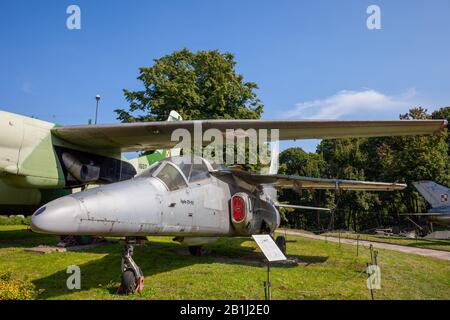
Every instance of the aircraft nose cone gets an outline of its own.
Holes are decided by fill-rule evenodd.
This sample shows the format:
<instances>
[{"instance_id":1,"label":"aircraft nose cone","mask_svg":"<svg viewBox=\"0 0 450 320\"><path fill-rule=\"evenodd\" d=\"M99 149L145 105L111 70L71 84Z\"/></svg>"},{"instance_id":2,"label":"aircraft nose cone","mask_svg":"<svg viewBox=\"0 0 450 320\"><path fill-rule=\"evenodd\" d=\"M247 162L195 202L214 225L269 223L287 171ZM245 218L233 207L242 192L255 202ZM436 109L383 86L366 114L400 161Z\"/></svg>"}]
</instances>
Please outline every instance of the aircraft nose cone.
<instances>
[{"instance_id":1,"label":"aircraft nose cone","mask_svg":"<svg viewBox=\"0 0 450 320\"><path fill-rule=\"evenodd\" d=\"M38 209L33 215L31 219L31 229L36 232L62 235L67 234L75 234L78 228L78 224L77 219L80 217L81 209L79 201L71 196L66 196L53 201Z\"/></svg>"}]
</instances>

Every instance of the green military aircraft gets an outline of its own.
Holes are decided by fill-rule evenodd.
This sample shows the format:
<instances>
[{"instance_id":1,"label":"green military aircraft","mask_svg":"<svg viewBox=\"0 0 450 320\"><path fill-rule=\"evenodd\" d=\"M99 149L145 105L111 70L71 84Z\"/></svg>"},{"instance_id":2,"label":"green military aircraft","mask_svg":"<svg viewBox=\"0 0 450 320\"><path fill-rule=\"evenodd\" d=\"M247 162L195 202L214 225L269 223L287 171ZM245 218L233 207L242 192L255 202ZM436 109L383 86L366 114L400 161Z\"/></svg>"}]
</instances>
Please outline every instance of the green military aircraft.
<instances>
[{"instance_id":1,"label":"green military aircraft","mask_svg":"<svg viewBox=\"0 0 450 320\"><path fill-rule=\"evenodd\" d=\"M179 151L172 149L162 149L128 160L122 155L121 150L112 149L103 150L97 147L81 146L60 139L51 131L59 126L52 123L8 112L0 111L0 214L31 214L39 207L52 200L90 186L126 180L147 169L150 165L167 157L179 155ZM182 120L178 112L172 111L169 116L168 121L178 121Z\"/></svg>"}]
</instances>

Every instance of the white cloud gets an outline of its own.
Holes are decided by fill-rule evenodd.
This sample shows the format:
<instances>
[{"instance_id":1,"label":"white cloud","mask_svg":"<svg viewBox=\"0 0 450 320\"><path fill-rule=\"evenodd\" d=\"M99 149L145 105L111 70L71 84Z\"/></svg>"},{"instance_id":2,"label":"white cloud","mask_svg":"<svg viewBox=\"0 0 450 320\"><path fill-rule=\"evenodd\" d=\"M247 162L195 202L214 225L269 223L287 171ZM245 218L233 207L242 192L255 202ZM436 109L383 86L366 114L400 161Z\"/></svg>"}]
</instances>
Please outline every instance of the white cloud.
<instances>
[{"instance_id":1,"label":"white cloud","mask_svg":"<svg viewBox=\"0 0 450 320\"><path fill-rule=\"evenodd\" d=\"M293 110L286 113L286 117L298 117L306 119L338 119L344 117L352 117L359 116L367 118L368 112L373 116L383 117L387 114L391 115L405 112L411 107L416 105L413 101L417 94L415 90L411 89L400 95L396 96L390 96L371 89L367 89L362 91L351 91L345 90L323 99L301 102L297 104Z\"/></svg>"}]
</instances>

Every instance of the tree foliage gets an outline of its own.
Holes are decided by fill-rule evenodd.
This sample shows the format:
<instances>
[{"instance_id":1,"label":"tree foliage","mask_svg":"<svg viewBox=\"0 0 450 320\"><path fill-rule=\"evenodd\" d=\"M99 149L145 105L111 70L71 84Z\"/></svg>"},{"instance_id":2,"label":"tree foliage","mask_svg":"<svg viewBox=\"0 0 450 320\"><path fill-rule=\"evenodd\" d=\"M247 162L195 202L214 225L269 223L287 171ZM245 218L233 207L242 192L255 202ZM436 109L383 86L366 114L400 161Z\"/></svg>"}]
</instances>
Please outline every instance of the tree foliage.
<instances>
[{"instance_id":1,"label":"tree foliage","mask_svg":"<svg viewBox=\"0 0 450 320\"><path fill-rule=\"evenodd\" d=\"M228 52L222 53L216 50L192 52L187 49L183 49L155 60L152 66L139 68L139 79L143 85L143 90L135 91L124 89L124 94L129 106L128 110L120 109L115 110L120 121L125 122L166 120L171 110L176 110L185 120L214 119L259 119L263 111L263 105L254 91L259 88L254 82L245 82L243 76L237 73L235 69L236 63L232 54Z\"/></svg>"},{"instance_id":2,"label":"tree foliage","mask_svg":"<svg viewBox=\"0 0 450 320\"><path fill-rule=\"evenodd\" d=\"M295 197L289 189L280 194L282 201L300 201L304 205L319 206L315 199L320 198L320 206L326 205L334 209L328 217L328 228L347 228L358 231L376 227L389 226L408 223L406 218L398 213L407 212L420 212L426 210L426 203L416 191L412 185L412 181L427 180L432 180L445 185L450 185L449 168L448 169L449 158L448 133L435 136L423 136L322 140L318 146L316 153L306 153L295 148L285 150L280 156L281 169L291 174L306 173L312 176L318 176L332 178L407 183L407 190L395 192L368 192L342 191L338 192L308 191L308 196ZM400 119L406 120L450 117L450 108L443 108L430 115L425 108L413 108L406 114L400 115ZM292 225L316 226L318 228L324 228L323 217L319 220L317 213L303 212L302 216L293 214L288 216L288 222ZM311 171L307 168L321 168Z\"/></svg>"}]
</instances>

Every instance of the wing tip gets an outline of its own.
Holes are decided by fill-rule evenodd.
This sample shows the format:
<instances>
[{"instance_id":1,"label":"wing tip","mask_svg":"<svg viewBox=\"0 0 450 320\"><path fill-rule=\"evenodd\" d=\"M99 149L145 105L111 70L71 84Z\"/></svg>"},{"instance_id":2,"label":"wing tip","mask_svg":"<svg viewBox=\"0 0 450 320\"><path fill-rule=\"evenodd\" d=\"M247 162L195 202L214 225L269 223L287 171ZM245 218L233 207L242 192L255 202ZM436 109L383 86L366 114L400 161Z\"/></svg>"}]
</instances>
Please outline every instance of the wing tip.
<instances>
[{"instance_id":1,"label":"wing tip","mask_svg":"<svg viewBox=\"0 0 450 320\"><path fill-rule=\"evenodd\" d=\"M444 120L442 120L440 124L439 129L434 132L435 135L439 135L443 133L448 126L448 122L445 118Z\"/></svg>"}]
</instances>

